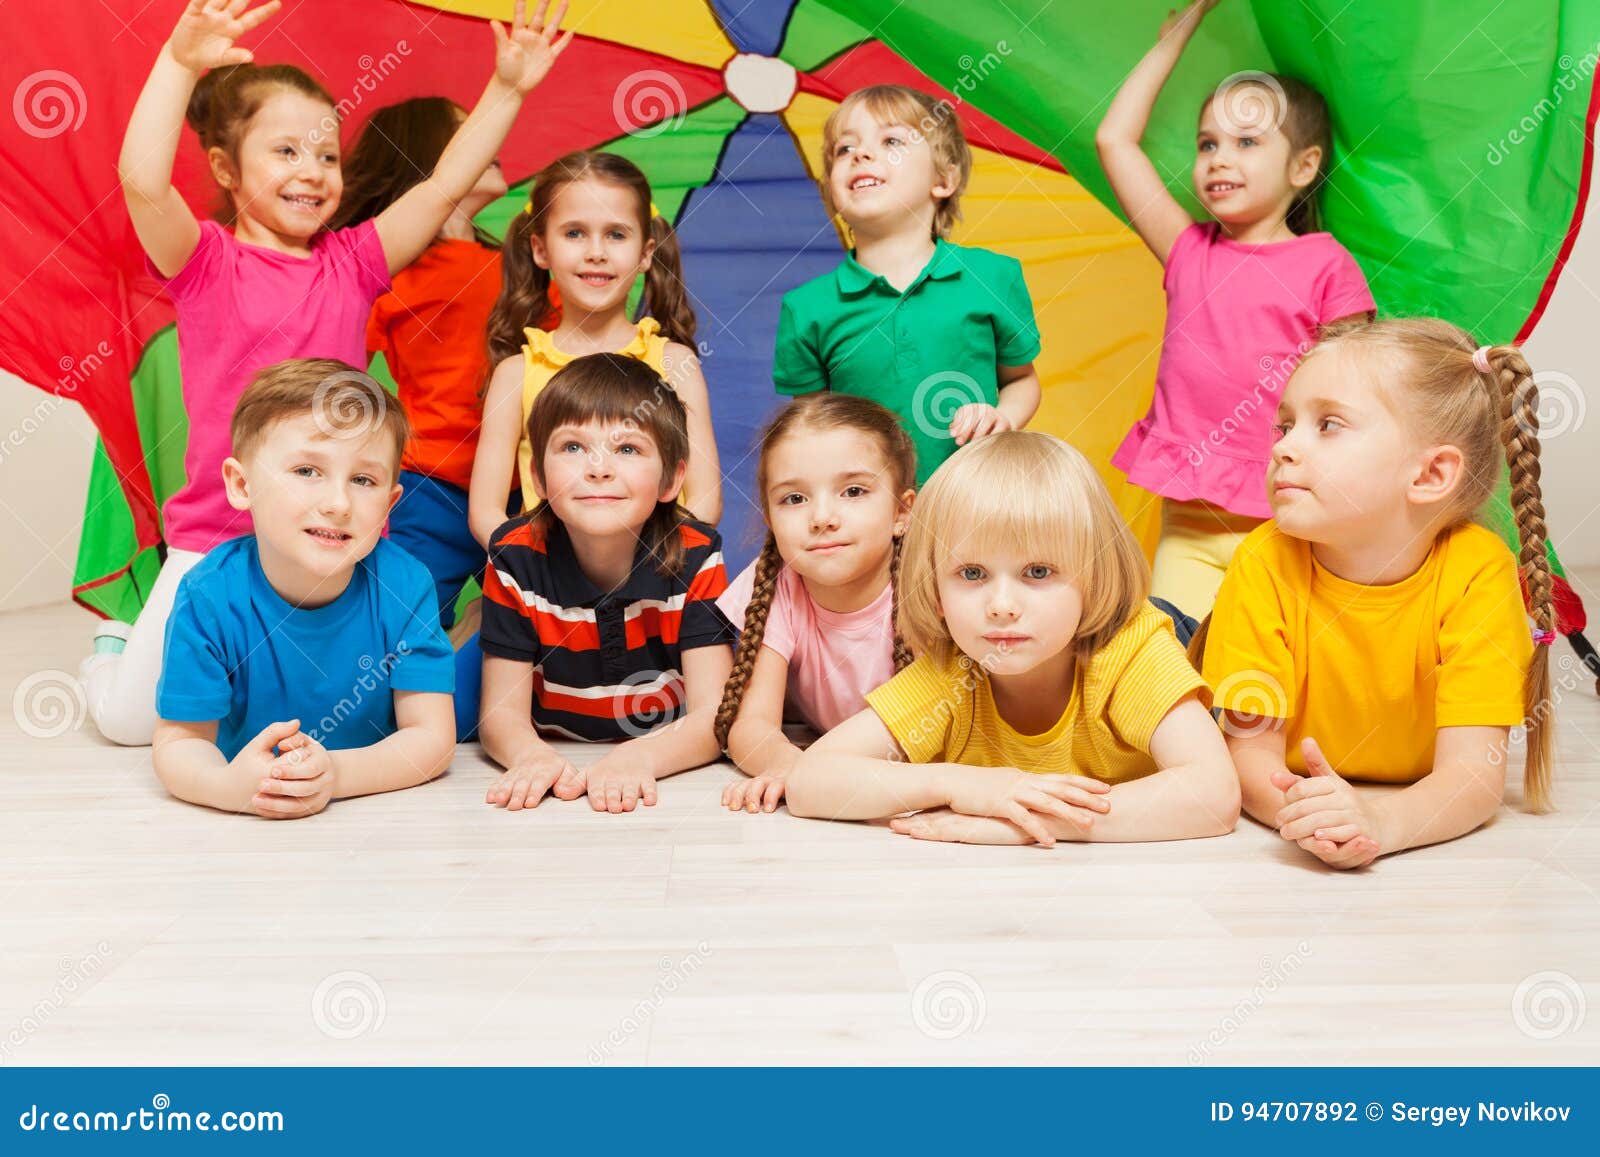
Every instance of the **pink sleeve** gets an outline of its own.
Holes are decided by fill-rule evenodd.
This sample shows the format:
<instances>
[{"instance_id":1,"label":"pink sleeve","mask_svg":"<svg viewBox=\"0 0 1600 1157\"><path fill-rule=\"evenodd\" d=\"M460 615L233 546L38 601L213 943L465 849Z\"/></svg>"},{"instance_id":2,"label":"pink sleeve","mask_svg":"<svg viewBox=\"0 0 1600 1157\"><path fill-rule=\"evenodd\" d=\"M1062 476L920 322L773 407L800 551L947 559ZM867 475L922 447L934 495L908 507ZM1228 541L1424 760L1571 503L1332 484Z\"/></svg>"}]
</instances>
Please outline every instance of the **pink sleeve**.
<instances>
[{"instance_id":1,"label":"pink sleeve","mask_svg":"<svg viewBox=\"0 0 1600 1157\"><path fill-rule=\"evenodd\" d=\"M742 631L746 609L753 589L753 575L755 563L751 563L730 581L723 593L716 598L717 605L724 615L735 628Z\"/></svg>"},{"instance_id":2,"label":"pink sleeve","mask_svg":"<svg viewBox=\"0 0 1600 1157\"><path fill-rule=\"evenodd\" d=\"M1376 306L1361 268L1349 251L1335 241L1328 268L1323 278L1318 320L1320 325L1353 315L1376 311Z\"/></svg>"},{"instance_id":3,"label":"pink sleeve","mask_svg":"<svg viewBox=\"0 0 1600 1157\"><path fill-rule=\"evenodd\" d=\"M375 300L392 286L386 257L373 220L368 220L352 227L337 231L331 235L329 243L338 246L353 262L355 284L370 302Z\"/></svg>"},{"instance_id":4,"label":"pink sleeve","mask_svg":"<svg viewBox=\"0 0 1600 1157\"><path fill-rule=\"evenodd\" d=\"M192 297L204 291L221 279L228 238L224 236L224 230L217 222L208 219L200 222L200 235L195 248L181 269L170 279L163 276L146 254L144 261L145 271L161 283L175 302Z\"/></svg>"},{"instance_id":5,"label":"pink sleeve","mask_svg":"<svg viewBox=\"0 0 1600 1157\"><path fill-rule=\"evenodd\" d=\"M1205 222L1196 222L1182 231L1169 250L1164 267L1163 290L1170 290L1172 271L1184 260L1208 244L1213 223Z\"/></svg>"},{"instance_id":6,"label":"pink sleeve","mask_svg":"<svg viewBox=\"0 0 1600 1157\"><path fill-rule=\"evenodd\" d=\"M793 659L796 640L795 609L796 587L800 585L800 581L793 571L786 569L781 574L774 593L763 638L763 646L771 649L788 661Z\"/></svg>"}]
</instances>

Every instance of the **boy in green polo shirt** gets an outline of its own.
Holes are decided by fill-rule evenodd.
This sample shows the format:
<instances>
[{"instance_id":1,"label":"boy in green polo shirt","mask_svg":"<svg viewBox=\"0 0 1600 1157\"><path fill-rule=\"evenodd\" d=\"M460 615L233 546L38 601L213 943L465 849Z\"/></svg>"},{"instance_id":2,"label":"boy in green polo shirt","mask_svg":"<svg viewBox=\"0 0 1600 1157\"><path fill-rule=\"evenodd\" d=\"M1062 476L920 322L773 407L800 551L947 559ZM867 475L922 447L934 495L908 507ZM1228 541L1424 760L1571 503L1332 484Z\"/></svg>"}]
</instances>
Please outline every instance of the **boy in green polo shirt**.
<instances>
[{"instance_id":1,"label":"boy in green polo shirt","mask_svg":"<svg viewBox=\"0 0 1600 1157\"><path fill-rule=\"evenodd\" d=\"M1040 384L1032 364L1041 342L1019 261L987 250L956 245L945 239L959 215L959 199L971 173L971 155L952 105L905 86L885 85L857 90L842 102L824 125L822 190L825 205L849 226L855 246L838 268L785 294L776 342L773 379L780 394L800 394L829 389L873 399L897 414L916 446L919 487L957 447L984 435L1024 427L1040 405Z\"/></svg>"}]
</instances>

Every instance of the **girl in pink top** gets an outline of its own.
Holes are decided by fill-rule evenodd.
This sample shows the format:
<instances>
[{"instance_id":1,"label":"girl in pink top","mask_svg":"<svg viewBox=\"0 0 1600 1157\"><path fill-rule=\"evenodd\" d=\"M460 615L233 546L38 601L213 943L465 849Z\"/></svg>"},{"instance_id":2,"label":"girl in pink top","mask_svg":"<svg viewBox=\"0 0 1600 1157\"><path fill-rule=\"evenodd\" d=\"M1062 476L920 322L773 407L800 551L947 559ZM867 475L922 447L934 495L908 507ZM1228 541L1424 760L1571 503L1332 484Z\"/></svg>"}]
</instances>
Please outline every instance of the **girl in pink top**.
<instances>
[{"instance_id":1,"label":"girl in pink top","mask_svg":"<svg viewBox=\"0 0 1600 1157\"><path fill-rule=\"evenodd\" d=\"M718 743L750 778L727 786L722 800L731 810L773 811L783 797L784 783L801 752L782 732L786 707L817 731L826 731L865 708L865 695L909 663L912 657L895 630L895 577L914 492L916 467L914 446L892 413L875 402L855 396L826 392L802 396L779 413L762 434L756 487L769 528L762 553L719 597L719 606L742 632L715 724Z\"/></svg>"},{"instance_id":2,"label":"girl in pink top","mask_svg":"<svg viewBox=\"0 0 1600 1157\"><path fill-rule=\"evenodd\" d=\"M547 25L543 0L529 26L520 0L510 32L494 21L495 71L478 103L439 160L433 174L368 223L338 232L327 229L342 193L338 112L326 90L299 69L285 65L257 66L237 40L276 12L281 0L191 0L152 69L131 116L118 165L128 209L152 274L163 280L176 306L182 387L189 421L185 484L162 511L168 555L136 624L106 624L82 670L90 711L103 734L119 744L150 743L165 627L179 579L215 544L251 530L248 519L229 505L221 478L231 416L239 396L258 371L287 358L322 357L365 365L365 329L373 301L388 288L391 273L409 265L427 246L494 158L526 96L547 73L572 36L555 37L565 2ZM183 121L197 131L222 194L222 223L198 221L170 181ZM361 416L329 413L330 432L359 424Z\"/></svg>"},{"instance_id":3,"label":"girl in pink top","mask_svg":"<svg viewBox=\"0 0 1600 1157\"><path fill-rule=\"evenodd\" d=\"M1331 234L1320 231L1316 194L1332 147L1329 114L1321 95L1298 79L1246 72L1225 79L1200 108L1193 179L1196 196L1213 219L1197 224L1172 194L1140 145L1154 102L1204 16L1219 0L1195 0L1163 25L1159 39L1123 84L1095 135L1099 157L1116 196L1136 231L1165 267L1167 321L1151 410L1130 432L1111 460L1136 484L1163 497L1163 528L1153 565L1152 593L1198 618L1208 614L1235 546L1270 514L1265 485L1278 395L1320 329L1346 318L1371 315L1376 308L1360 267Z\"/></svg>"}]
</instances>

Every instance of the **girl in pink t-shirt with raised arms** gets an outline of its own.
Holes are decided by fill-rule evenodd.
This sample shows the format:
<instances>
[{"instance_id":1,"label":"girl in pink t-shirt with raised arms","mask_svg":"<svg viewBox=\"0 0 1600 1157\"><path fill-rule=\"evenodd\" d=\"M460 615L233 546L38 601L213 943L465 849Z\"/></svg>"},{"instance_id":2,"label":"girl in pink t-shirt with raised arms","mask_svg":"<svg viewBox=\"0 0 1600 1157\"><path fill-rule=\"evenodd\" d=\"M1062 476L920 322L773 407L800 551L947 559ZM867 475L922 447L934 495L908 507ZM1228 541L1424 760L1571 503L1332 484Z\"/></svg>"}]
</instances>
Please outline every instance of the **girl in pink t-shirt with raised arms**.
<instances>
[{"instance_id":1,"label":"girl in pink t-shirt with raised arms","mask_svg":"<svg viewBox=\"0 0 1600 1157\"><path fill-rule=\"evenodd\" d=\"M824 392L803 396L781 411L762 433L757 470L757 494L770 528L760 557L731 583L717 603L742 634L714 726L718 743L749 778L727 786L722 800L731 810L773 811L783 798L785 780L801 753L782 731L786 710L822 733L863 710L866 695L911 662L910 652L895 631L896 579L902 537L907 530L916 477L914 446L894 414L874 401L851 395Z\"/></svg>"},{"instance_id":2,"label":"girl in pink t-shirt with raised arms","mask_svg":"<svg viewBox=\"0 0 1600 1157\"><path fill-rule=\"evenodd\" d=\"M1163 497L1161 536L1153 564L1152 593L1198 618L1208 614L1231 556L1243 537L1271 515L1265 487L1274 419L1282 387L1322 326L1376 310L1364 276L1350 253L1319 226L1317 192L1328 168L1332 139L1329 112L1321 94L1295 78L1256 72L1237 74L1224 80L1200 107L1193 179L1195 194L1212 219L1197 223L1172 194L1140 144L1155 101L1203 17L1219 0L1196 0L1164 23L1157 43L1134 68L1113 101L1095 136L1098 154L1116 197L1136 231L1165 267L1167 319L1152 406L1111 459L1133 483Z\"/></svg>"},{"instance_id":3,"label":"girl in pink t-shirt with raised arms","mask_svg":"<svg viewBox=\"0 0 1600 1157\"><path fill-rule=\"evenodd\" d=\"M165 627L179 579L214 545L250 531L249 519L228 504L220 469L229 449L229 423L239 395L258 370L286 359L318 357L365 365L365 331L372 304L389 286L390 274L407 266L424 250L494 158L528 93L543 79L572 36L556 37L565 2L547 23L544 0L529 25L519 0L510 32L494 21L495 71L480 99L441 156L433 173L373 219L346 230L328 229L342 196L339 119L334 100L312 77L289 65L257 66L237 40L279 10L279 0L191 0L159 55L132 113L119 160L119 172L132 223L146 253L150 273L160 279L175 303L183 396L189 420L185 483L162 510L167 557L136 624L106 624L82 670L90 710L103 734L117 743L150 743ZM197 220L170 180L183 121L196 129L222 196L221 222ZM327 414L330 430L349 426L350 415Z\"/></svg>"}]
</instances>

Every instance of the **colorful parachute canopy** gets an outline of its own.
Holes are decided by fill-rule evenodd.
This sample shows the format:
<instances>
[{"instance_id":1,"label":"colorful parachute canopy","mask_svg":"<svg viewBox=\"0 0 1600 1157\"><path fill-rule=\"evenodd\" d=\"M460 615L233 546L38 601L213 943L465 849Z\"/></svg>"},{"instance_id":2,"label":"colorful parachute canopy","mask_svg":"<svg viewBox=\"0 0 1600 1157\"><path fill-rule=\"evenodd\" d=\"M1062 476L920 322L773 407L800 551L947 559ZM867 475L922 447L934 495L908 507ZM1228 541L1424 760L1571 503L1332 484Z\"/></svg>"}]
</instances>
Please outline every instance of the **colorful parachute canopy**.
<instances>
[{"instance_id":1,"label":"colorful parachute canopy","mask_svg":"<svg viewBox=\"0 0 1600 1157\"><path fill-rule=\"evenodd\" d=\"M1109 11L1062 3L1024 12L1010 0L973 0L943 7L870 0L664 0L643 4L575 3L577 42L530 101L502 154L513 192L480 219L497 233L525 199L527 179L550 159L573 148L604 147L630 155L650 176L658 206L679 228L727 483L724 533L735 561L753 556L761 525L751 494L753 433L778 403L770 384L771 352L781 294L838 262L842 242L816 194L821 124L846 92L871 82L902 81L952 97L974 149L975 166L956 240L1008 252L1023 260L1044 337L1040 426L1069 439L1100 464L1126 516L1149 544L1157 503L1108 466L1111 450L1149 402L1163 321L1160 269L1118 215L1094 156L1093 130L1122 77L1152 42L1169 0L1132 0ZM1336 119L1335 163L1323 202L1328 224L1361 261L1384 313L1438 313L1495 342L1525 335L1536 321L1573 240L1587 183L1600 0L1428 1L1398 6L1379 0L1226 0L1207 20L1159 103L1147 142L1175 192L1188 199L1194 117L1202 98L1223 76L1251 67L1303 75L1327 94ZM147 276L118 191L113 165L128 112L180 5L161 0L91 37L59 37L53 9L5 10L14 121L0 129L0 184L8 246L0 270L0 364L46 390L82 401L101 432L74 592L87 606L125 619L136 613L158 565L159 504L181 484L186 423L178 387L171 307ZM339 102L349 136L376 106L436 93L470 106L491 67L486 16L508 16L512 0L345 0L290 6L249 41L259 59L295 62L322 78ZM197 210L214 200L196 143L186 133L174 179ZM1581 629L1582 608L1564 587L1563 626Z\"/></svg>"}]
</instances>

